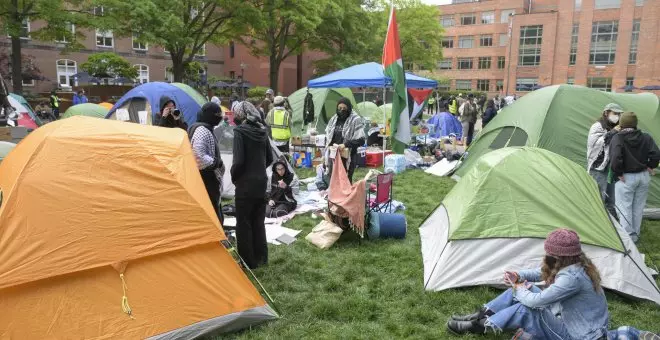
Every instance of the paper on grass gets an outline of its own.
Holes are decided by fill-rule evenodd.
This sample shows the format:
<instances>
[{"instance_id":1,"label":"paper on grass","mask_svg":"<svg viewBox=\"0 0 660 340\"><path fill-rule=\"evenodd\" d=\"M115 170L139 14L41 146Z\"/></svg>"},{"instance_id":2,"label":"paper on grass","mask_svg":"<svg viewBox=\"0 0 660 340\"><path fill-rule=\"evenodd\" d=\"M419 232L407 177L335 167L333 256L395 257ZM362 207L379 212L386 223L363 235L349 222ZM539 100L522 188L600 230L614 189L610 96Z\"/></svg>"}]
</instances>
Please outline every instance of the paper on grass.
<instances>
[{"instance_id":1,"label":"paper on grass","mask_svg":"<svg viewBox=\"0 0 660 340\"><path fill-rule=\"evenodd\" d=\"M266 236L267 242L273 244L277 245L281 245L282 243L276 240L279 237L284 234L295 238L302 231L288 228L282 226L277 224L270 224L266 226Z\"/></svg>"},{"instance_id":2,"label":"paper on grass","mask_svg":"<svg viewBox=\"0 0 660 340\"><path fill-rule=\"evenodd\" d=\"M445 158L435 164L426 170L424 172L441 177L446 176L453 170L459 166L460 166L460 161L452 161L450 162Z\"/></svg>"}]
</instances>

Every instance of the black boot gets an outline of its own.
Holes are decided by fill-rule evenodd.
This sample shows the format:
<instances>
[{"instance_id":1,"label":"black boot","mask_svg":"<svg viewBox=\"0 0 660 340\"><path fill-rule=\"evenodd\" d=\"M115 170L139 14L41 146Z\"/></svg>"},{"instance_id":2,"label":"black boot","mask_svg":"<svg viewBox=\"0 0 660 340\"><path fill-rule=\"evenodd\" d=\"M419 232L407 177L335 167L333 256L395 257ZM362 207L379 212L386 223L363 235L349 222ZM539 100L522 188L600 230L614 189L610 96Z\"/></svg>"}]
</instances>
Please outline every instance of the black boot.
<instances>
[{"instance_id":1,"label":"black boot","mask_svg":"<svg viewBox=\"0 0 660 340\"><path fill-rule=\"evenodd\" d=\"M492 316L494 313L484 307L483 306L480 310L474 313L466 315L452 315L451 319L453 320L460 321L468 321L477 320L486 317Z\"/></svg>"},{"instance_id":2,"label":"black boot","mask_svg":"<svg viewBox=\"0 0 660 340\"><path fill-rule=\"evenodd\" d=\"M469 321L465 321L449 320L447 323L447 327L450 332L457 335L472 334L485 334L486 329L485 324L486 318L481 318L481 319Z\"/></svg>"}]
</instances>

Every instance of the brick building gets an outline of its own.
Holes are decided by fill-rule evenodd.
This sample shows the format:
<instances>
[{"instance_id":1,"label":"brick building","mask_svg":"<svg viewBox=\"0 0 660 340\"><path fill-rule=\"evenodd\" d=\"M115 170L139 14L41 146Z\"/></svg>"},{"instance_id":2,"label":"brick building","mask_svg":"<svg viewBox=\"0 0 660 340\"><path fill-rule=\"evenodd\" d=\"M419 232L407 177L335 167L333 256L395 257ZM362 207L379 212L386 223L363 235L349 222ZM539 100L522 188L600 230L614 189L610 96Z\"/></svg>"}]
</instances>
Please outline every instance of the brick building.
<instances>
[{"instance_id":1,"label":"brick building","mask_svg":"<svg viewBox=\"0 0 660 340\"><path fill-rule=\"evenodd\" d=\"M453 4L439 6L441 13L440 21L445 31L442 43L444 60L440 61L433 73L451 79L447 87L453 90L478 90L493 93L523 94L540 86L565 83L581 85L604 90L623 92L621 88L627 85L638 87L649 85L660 85L660 0L484 0L480 1L464 0L454 0Z\"/></svg>"},{"instance_id":2,"label":"brick building","mask_svg":"<svg viewBox=\"0 0 660 340\"><path fill-rule=\"evenodd\" d=\"M85 36L81 41L83 48L73 52L63 52L67 41L40 41L30 38L30 32L39 29L45 23L39 22L24 22L24 29L22 41L22 54L35 56L35 61L42 74L48 80L24 83L24 92L47 92L58 86L65 88L81 85L74 76L82 71L80 67L92 53L113 52L125 58L139 70L139 78L134 82L171 81L173 76L166 69L171 66L170 56L162 47L141 44L131 38L118 38L109 33L86 29L83 33ZM259 58L252 56L244 46L232 43L227 46L206 45L203 55L197 56L196 60L206 65L209 76L232 78L238 80L241 75L241 63L244 68L243 72L245 80L253 85L269 86L268 70L269 63L267 58ZM313 61L323 57L319 52L307 52L300 56L287 58L280 67L279 91L287 95L306 84L313 74ZM11 50L11 42L8 36L0 36L0 47L9 54ZM11 88L11 82L7 82Z\"/></svg>"}]
</instances>

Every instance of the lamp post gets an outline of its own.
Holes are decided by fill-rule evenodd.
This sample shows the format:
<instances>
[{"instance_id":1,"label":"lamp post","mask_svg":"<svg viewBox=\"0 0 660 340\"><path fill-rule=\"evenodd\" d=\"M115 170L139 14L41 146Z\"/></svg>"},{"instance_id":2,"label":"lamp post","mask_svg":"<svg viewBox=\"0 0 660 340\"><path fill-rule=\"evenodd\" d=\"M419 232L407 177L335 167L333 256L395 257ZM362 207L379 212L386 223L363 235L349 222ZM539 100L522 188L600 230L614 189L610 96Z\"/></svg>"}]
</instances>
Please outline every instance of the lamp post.
<instances>
[{"instance_id":1,"label":"lamp post","mask_svg":"<svg viewBox=\"0 0 660 340\"><path fill-rule=\"evenodd\" d=\"M509 14L510 18L509 24L508 31L509 42L508 40L509 49L507 59L508 64L507 67L505 97L509 96L508 95L510 84L510 72L511 60L512 40L513 32L512 30L515 13L511 13L510 16Z\"/></svg>"},{"instance_id":2,"label":"lamp post","mask_svg":"<svg viewBox=\"0 0 660 340\"><path fill-rule=\"evenodd\" d=\"M240 65L241 71L241 78L240 82L241 90L241 96L243 100L245 99L244 82L244 71L247 66L248 65L244 63L242 61Z\"/></svg>"}]
</instances>

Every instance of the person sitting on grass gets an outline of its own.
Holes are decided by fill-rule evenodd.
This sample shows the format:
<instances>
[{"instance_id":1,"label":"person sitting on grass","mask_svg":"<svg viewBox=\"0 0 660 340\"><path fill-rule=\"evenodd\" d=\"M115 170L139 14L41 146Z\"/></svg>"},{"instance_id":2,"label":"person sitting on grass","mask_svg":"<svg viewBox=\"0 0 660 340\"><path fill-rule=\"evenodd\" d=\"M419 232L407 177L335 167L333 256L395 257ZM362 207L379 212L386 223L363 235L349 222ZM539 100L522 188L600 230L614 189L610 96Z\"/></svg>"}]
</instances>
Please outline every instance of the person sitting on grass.
<instances>
[{"instance_id":1,"label":"person sitting on grass","mask_svg":"<svg viewBox=\"0 0 660 340\"><path fill-rule=\"evenodd\" d=\"M268 205L266 209L266 217L275 218L284 216L296 209L297 203L294 197L291 185L294 179L294 175L289 170L285 162L280 159L273 164L268 197Z\"/></svg>"},{"instance_id":2,"label":"person sitting on grass","mask_svg":"<svg viewBox=\"0 0 660 340\"><path fill-rule=\"evenodd\" d=\"M512 287L486 305L479 312L469 315L452 317L447 324L449 331L457 334L478 333L482 334L521 329L536 339L589 340L606 339L609 316L606 298L601 285L601 278L598 270L588 257L582 252L580 240L576 232L568 229L557 229L549 234L544 243L545 255L541 268L514 272L506 271L504 281ZM543 291L531 283L545 281L546 287Z\"/></svg>"}]
</instances>

